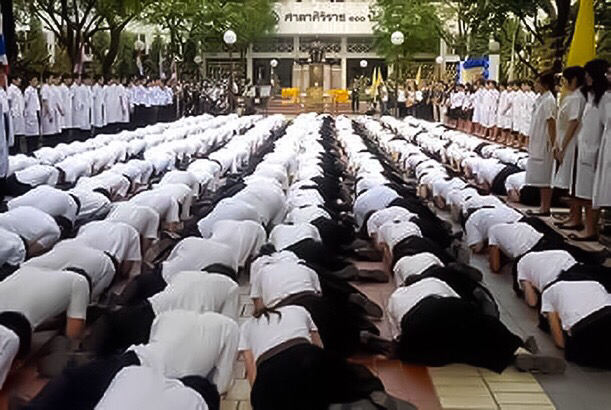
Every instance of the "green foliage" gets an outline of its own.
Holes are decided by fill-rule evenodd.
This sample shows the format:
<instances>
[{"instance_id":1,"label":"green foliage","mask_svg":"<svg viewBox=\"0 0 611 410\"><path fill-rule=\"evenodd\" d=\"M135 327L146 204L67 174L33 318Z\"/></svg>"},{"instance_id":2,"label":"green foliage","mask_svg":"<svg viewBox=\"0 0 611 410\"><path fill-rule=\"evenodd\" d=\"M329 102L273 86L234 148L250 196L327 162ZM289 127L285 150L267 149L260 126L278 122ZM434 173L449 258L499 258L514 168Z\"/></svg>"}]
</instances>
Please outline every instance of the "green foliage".
<instances>
[{"instance_id":1,"label":"green foliage","mask_svg":"<svg viewBox=\"0 0 611 410\"><path fill-rule=\"evenodd\" d=\"M401 56L409 56L418 52L425 52L438 53L439 41L442 22L438 17L436 7L431 1L421 0L379 0L370 8L374 21L374 46L379 54L383 56L390 62ZM405 40L401 46L394 46L390 40L391 34L398 30L404 34Z\"/></svg>"},{"instance_id":2,"label":"green foliage","mask_svg":"<svg viewBox=\"0 0 611 410\"><path fill-rule=\"evenodd\" d=\"M42 29L42 25L39 19L32 15L29 16L29 30L26 34L20 47L22 48L22 59L20 63L23 68L32 72L42 74L48 63L50 56L47 49L46 41Z\"/></svg>"},{"instance_id":3,"label":"green foliage","mask_svg":"<svg viewBox=\"0 0 611 410\"><path fill-rule=\"evenodd\" d=\"M128 32L121 33L119 49L116 61L113 67L114 70L120 78L128 78L137 74L137 68L135 62L135 55L134 44L137 38L136 34Z\"/></svg>"}]
</instances>

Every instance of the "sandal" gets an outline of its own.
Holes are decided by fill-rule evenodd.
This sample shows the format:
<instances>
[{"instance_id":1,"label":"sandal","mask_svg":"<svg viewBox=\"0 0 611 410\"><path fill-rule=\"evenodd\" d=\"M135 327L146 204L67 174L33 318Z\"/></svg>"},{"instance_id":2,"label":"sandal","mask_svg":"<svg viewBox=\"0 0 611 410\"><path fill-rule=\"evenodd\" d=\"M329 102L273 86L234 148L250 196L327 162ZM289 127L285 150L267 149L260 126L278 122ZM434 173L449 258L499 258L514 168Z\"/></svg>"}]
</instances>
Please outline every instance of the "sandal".
<instances>
[{"instance_id":1,"label":"sandal","mask_svg":"<svg viewBox=\"0 0 611 410\"><path fill-rule=\"evenodd\" d=\"M527 210L526 212L529 216L548 217L552 214L551 213L550 211L546 212L542 212L538 211Z\"/></svg>"},{"instance_id":2,"label":"sandal","mask_svg":"<svg viewBox=\"0 0 611 410\"><path fill-rule=\"evenodd\" d=\"M582 237L572 233L568 235L568 238L574 241L579 242L593 242L598 241L599 237L597 234L591 235L586 237Z\"/></svg>"}]
</instances>

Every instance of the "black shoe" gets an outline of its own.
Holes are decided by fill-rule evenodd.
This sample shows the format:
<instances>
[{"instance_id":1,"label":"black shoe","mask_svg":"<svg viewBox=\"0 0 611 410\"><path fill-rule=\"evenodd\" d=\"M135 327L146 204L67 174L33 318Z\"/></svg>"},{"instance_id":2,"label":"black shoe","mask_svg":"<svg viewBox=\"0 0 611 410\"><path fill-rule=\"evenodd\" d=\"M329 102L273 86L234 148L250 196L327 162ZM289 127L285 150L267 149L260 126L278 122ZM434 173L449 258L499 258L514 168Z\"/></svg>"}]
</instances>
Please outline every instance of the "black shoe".
<instances>
[{"instance_id":1,"label":"black shoe","mask_svg":"<svg viewBox=\"0 0 611 410\"><path fill-rule=\"evenodd\" d=\"M530 354L519 354L516 355L514 364L518 370L532 372L537 372L545 374L564 374L566 367L566 362L561 358L549 356L542 356Z\"/></svg>"},{"instance_id":2,"label":"black shoe","mask_svg":"<svg viewBox=\"0 0 611 410\"><path fill-rule=\"evenodd\" d=\"M533 354L535 354L539 353L539 349L538 345L534 336L529 336L524 342L524 348L529 352Z\"/></svg>"},{"instance_id":3,"label":"black shoe","mask_svg":"<svg viewBox=\"0 0 611 410\"><path fill-rule=\"evenodd\" d=\"M377 319L382 318L383 314L382 308L362 294L357 293L353 293L348 298L350 302L355 304L364 309L367 314L371 317Z\"/></svg>"},{"instance_id":4,"label":"black shoe","mask_svg":"<svg viewBox=\"0 0 611 410\"><path fill-rule=\"evenodd\" d=\"M384 271L378 269L370 270L362 269L364 270L358 270L358 280L363 281L367 281L379 283L386 283L390 280L388 276Z\"/></svg>"}]
</instances>

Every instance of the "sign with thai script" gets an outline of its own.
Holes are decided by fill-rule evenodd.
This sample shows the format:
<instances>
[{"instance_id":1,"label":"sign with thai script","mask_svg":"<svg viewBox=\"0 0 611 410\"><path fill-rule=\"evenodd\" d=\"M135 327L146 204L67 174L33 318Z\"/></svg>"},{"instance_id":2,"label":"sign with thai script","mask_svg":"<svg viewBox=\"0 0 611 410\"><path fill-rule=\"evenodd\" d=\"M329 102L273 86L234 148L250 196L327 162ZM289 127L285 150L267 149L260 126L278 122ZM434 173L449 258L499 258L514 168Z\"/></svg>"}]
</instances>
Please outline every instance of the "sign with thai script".
<instances>
[{"instance_id":1,"label":"sign with thai script","mask_svg":"<svg viewBox=\"0 0 611 410\"><path fill-rule=\"evenodd\" d=\"M302 3L276 4L275 9L278 23L277 34L291 34L341 35L345 34L358 35L368 35L373 34L371 16L368 2L357 2L353 3Z\"/></svg>"}]
</instances>

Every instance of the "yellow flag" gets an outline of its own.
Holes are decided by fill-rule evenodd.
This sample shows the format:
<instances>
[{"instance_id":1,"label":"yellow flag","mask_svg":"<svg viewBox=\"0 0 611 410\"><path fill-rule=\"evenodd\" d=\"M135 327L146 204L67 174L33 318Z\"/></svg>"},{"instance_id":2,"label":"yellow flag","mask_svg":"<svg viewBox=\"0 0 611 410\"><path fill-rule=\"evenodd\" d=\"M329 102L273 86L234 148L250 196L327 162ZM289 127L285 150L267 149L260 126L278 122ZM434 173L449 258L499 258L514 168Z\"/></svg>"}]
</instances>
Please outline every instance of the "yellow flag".
<instances>
[{"instance_id":1,"label":"yellow flag","mask_svg":"<svg viewBox=\"0 0 611 410\"><path fill-rule=\"evenodd\" d=\"M421 77L421 73L422 65L420 65L418 69L416 77L415 82L417 86L420 86Z\"/></svg>"},{"instance_id":2,"label":"yellow flag","mask_svg":"<svg viewBox=\"0 0 611 410\"><path fill-rule=\"evenodd\" d=\"M375 99L377 92L377 67L374 67L374 69L372 75L371 86L370 93L371 97Z\"/></svg>"},{"instance_id":3,"label":"yellow flag","mask_svg":"<svg viewBox=\"0 0 611 410\"><path fill-rule=\"evenodd\" d=\"M572 66L578 65L582 66L589 61L595 58L596 54L594 20L594 9L593 0L580 0L578 15L576 20L574 32L568 56L567 65Z\"/></svg>"},{"instance_id":4,"label":"yellow flag","mask_svg":"<svg viewBox=\"0 0 611 410\"><path fill-rule=\"evenodd\" d=\"M383 83L383 79L381 67L380 67L378 71L378 75L377 86L378 86Z\"/></svg>"}]
</instances>

